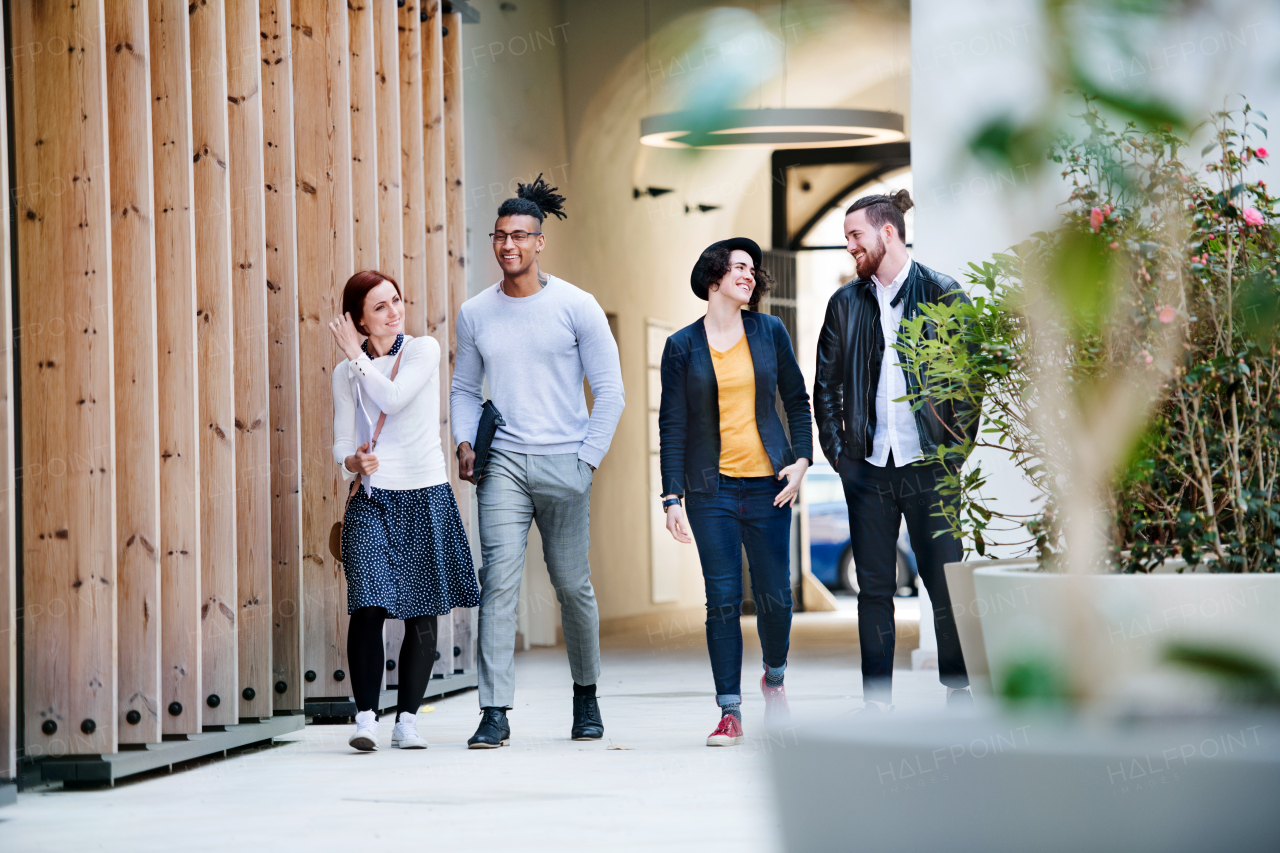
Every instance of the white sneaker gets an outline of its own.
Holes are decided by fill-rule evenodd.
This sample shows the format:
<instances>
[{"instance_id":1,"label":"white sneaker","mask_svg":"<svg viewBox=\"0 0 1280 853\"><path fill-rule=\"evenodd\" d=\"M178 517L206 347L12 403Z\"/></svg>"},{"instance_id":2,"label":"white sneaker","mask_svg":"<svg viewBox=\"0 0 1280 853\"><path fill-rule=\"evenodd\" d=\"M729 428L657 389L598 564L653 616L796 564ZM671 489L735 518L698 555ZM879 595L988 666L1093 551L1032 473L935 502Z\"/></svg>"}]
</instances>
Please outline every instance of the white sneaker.
<instances>
[{"instance_id":1,"label":"white sneaker","mask_svg":"<svg viewBox=\"0 0 1280 853\"><path fill-rule=\"evenodd\" d=\"M357 713L356 718L356 730L349 740L349 745L360 751L376 751L378 747L378 724L375 712L371 710Z\"/></svg>"},{"instance_id":2,"label":"white sneaker","mask_svg":"<svg viewBox=\"0 0 1280 853\"><path fill-rule=\"evenodd\" d=\"M408 749L428 749L428 741L419 735L416 726L416 715L406 712L401 712L393 732L392 743L393 748Z\"/></svg>"}]
</instances>

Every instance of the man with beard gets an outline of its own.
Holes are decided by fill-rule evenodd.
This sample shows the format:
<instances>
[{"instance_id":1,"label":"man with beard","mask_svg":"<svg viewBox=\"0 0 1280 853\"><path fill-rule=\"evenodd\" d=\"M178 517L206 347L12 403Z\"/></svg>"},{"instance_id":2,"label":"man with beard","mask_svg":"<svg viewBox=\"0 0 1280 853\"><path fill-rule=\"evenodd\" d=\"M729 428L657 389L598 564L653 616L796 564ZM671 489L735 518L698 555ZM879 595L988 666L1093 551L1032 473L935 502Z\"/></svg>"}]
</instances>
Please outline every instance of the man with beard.
<instances>
[{"instance_id":1,"label":"man with beard","mask_svg":"<svg viewBox=\"0 0 1280 853\"><path fill-rule=\"evenodd\" d=\"M894 603L897 581L895 544L905 517L920 576L932 600L937 637L940 679L948 688L947 707L962 707L972 702L943 569L945 563L962 559L961 542L948 531L946 522L936 515L940 501L939 487L946 472L936 453L938 447L960 445L965 435L976 436L980 412L927 399L917 410L901 399L917 392L915 381L903 370L896 349L901 322L921 314L921 303L969 301L954 279L913 261L905 248L904 213L914 205L907 191L861 197L848 208L844 223L848 251L855 259L858 278L840 288L830 299L819 340L813 399L822 452L842 477L850 518L851 549L859 588L858 609L865 712L880 714L890 709L895 637ZM957 454L947 465L963 463ZM926 323L924 335L935 333Z\"/></svg>"}]
</instances>

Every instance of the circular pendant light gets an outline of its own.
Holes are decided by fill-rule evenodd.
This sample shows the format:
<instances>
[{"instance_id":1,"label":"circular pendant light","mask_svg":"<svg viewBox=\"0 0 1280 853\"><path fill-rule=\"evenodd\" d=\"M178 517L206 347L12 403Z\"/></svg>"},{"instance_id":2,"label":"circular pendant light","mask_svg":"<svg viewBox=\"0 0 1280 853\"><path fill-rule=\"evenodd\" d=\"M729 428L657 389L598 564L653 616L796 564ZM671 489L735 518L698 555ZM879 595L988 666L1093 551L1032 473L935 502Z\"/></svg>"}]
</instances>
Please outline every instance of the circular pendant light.
<instances>
[{"instance_id":1,"label":"circular pendant light","mask_svg":"<svg viewBox=\"0 0 1280 853\"><path fill-rule=\"evenodd\" d=\"M765 147L779 149L858 146L899 141L905 138L903 116L899 113L853 109L811 108L765 108L708 112L685 111L648 116L641 120L641 143L652 147L675 148L742 148Z\"/></svg>"}]
</instances>

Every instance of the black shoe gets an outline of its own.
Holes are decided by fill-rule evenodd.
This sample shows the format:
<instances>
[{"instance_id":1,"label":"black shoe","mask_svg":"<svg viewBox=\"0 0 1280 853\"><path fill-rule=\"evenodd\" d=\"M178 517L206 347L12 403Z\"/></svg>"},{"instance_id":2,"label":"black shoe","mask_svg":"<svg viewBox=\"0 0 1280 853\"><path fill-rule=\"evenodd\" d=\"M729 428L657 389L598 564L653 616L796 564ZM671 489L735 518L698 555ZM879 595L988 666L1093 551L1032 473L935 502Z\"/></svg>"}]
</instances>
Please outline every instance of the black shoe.
<instances>
[{"instance_id":1,"label":"black shoe","mask_svg":"<svg viewBox=\"0 0 1280 853\"><path fill-rule=\"evenodd\" d=\"M603 738L603 725L598 702L595 696L575 696L573 698L573 724L571 732L571 739L576 741L589 740L597 740Z\"/></svg>"},{"instance_id":2,"label":"black shoe","mask_svg":"<svg viewBox=\"0 0 1280 853\"><path fill-rule=\"evenodd\" d=\"M474 736L468 740L468 749L490 749L508 745L510 737L510 727L507 720L505 709L496 707L482 708L482 720Z\"/></svg>"},{"instance_id":3,"label":"black shoe","mask_svg":"<svg viewBox=\"0 0 1280 853\"><path fill-rule=\"evenodd\" d=\"M949 692L946 698L946 708L951 711L962 710L971 710L974 704L971 692L968 688L954 690Z\"/></svg>"}]
</instances>

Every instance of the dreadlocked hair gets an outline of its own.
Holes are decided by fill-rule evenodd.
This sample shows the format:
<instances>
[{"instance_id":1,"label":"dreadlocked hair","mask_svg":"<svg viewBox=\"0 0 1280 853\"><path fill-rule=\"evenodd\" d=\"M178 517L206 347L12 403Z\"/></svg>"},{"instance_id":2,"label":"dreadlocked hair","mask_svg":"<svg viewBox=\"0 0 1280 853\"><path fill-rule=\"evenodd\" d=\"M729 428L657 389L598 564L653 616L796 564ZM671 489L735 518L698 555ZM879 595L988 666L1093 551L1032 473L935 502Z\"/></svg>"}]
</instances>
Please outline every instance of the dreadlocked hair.
<instances>
[{"instance_id":1,"label":"dreadlocked hair","mask_svg":"<svg viewBox=\"0 0 1280 853\"><path fill-rule=\"evenodd\" d=\"M505 200L499 208L497 214L498 218L513 215L527 215L535 217L541 223L547 215L553 215L563 220L567 217L563 209L565 198L555 191L559 188L548 186L541 173L529 184L519 183L517 190L517 197Z\"/></svg>"}]
</instances>

